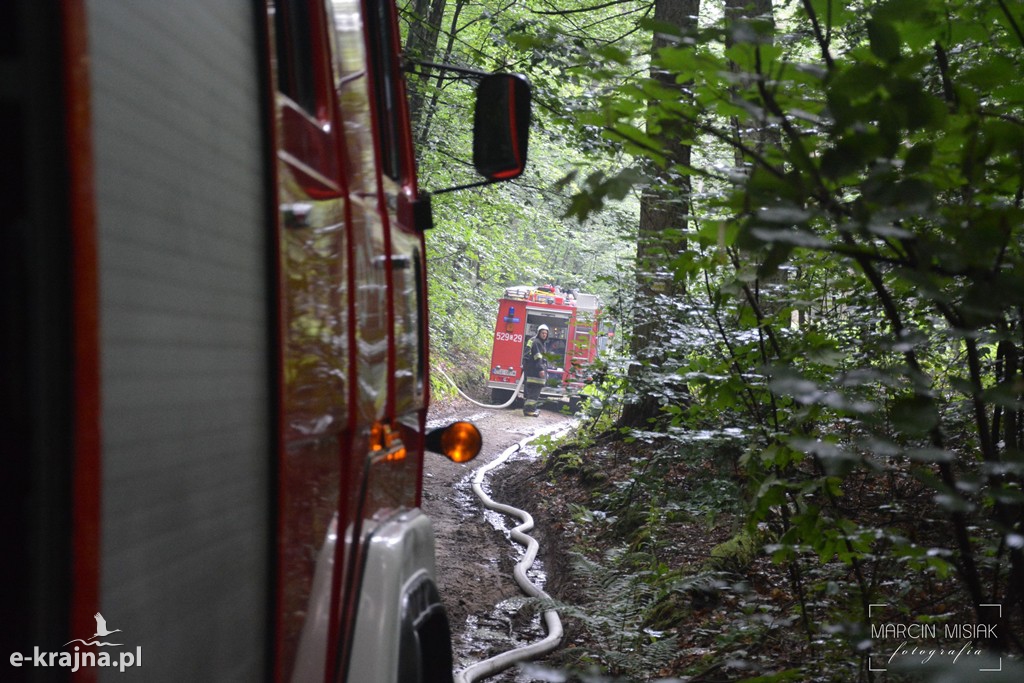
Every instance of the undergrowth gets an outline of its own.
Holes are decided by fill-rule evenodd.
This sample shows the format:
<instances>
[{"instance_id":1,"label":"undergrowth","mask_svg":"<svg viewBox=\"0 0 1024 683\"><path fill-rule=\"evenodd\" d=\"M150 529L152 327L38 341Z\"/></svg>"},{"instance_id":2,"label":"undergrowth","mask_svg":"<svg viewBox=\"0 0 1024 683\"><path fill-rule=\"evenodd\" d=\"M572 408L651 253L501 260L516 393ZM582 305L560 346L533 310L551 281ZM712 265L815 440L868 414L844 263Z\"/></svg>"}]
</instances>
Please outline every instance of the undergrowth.
<instances>
[{"instance_id":1,"label":"undergrowth","mask_svg":"<svg viewBox=\"0 0 1024 683\"><path fill-rule=\"evenodd\" d=\"M542 473L556 496L547 495L541 506L569 547L571 579L564 581L556 604L568 623L566 643L555 659L561 680L650 682L663 680L800 681L904 680L870 671L871 626L864 618L864 600L905 605L907 612L937 608L952 613L964 599L946 568L926 551L941 525L919 516L922 487L903 480L901 500L880 505L877 489L852 477L841 490L842 507L833 509L811 492L788 513L792 525L817 507L818 525L836 530L818 545L797 542L773 520L758 513L740 442L731 437L701 435L699 439L622 432L611 421L587 423L562 441L541 440ZM844 543L886 546L897 543L921 548L920 552L905 551L898 560L862 549L862 562L850 562Z\"/></svg>"}]
</instances>

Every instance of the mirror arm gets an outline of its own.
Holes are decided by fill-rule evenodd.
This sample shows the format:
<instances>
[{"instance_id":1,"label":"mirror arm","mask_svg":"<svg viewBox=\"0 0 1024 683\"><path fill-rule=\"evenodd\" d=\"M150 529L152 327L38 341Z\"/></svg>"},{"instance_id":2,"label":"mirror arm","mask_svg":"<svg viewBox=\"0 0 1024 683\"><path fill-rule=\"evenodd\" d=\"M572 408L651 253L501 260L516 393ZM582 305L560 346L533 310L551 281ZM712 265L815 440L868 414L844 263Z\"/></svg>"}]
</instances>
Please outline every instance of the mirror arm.
<instances>
[{"instance_id":1,"label":"mirror arm","mask_svg":"<svg viewBox=\"0 0 1024 683\"><path fill-rule=\"evenodd\" d=\"M443 194L455 191L484 186L501 182L501 180L493 180L489 179L487 180L479 181L474 183L466 184L438 190L432 190L429 194L434 195Z\"/></svg>"},{"instance_id":2,"label":"mirror arm","mask_svg":"<svg viewBox=\"0 0 1024 683\"><path fill-rule=\"evenodd\" d=\"M428 61L414 60L404 56L403 72L414 73L414 67L426 67L443 71L448 71L473 76L480 77L489 76L492 72L446 64L437 63Z\"/></svg>"}]
</instances>

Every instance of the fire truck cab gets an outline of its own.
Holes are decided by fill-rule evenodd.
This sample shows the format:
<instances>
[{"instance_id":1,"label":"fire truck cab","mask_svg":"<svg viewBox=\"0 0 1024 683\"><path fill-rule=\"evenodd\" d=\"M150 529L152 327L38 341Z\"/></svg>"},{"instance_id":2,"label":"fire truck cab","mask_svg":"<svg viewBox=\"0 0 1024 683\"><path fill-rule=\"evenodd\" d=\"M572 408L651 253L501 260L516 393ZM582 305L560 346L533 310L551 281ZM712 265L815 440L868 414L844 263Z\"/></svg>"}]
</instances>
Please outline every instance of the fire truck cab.
<instances>
[{"instance_id":1,"label":"fire truck cab","mask_svg":"<svg viewBox=\"0 0 1024 683\"><path fill-rule=\"evenodd\" d=\"M459 463L480 451L480 433L465 422L428 432L429 376L425 230L432 225L430 195L419 187L404 77L416 65L402 50L395 0L266 0L262 2L124 2L120 0L5 0L0 3L0 517L5 580L0 587L0 681L109 680L119 677L104 660L142 669L126 680L363 683L452 683L449 625L437 591L432 526L420 509L425 451L440 450ZM475 185L512 179L526 167L530 87L520 75L469 73L477 83L472 128ZM89 637L117 633L114 643Z\"/></svg>"},{"instance_id":2,"label":"fire truck cab","mask_svg":"<svg viewBox=\"0 0 1024 683\"><path fill-rule=\"evenodd\" d=\"M607 324L601 321L601 304L598 296L573 290L563 290L553 285L513 286L506 288L500 300L495 327L488 385L493 403L502 404L510 399L522 379L524 346L542 324L548 326L547 382L541 392L542 397L559 400L568 399L571 406L575 409L579 393L589 376L589 368L607 345L609 338Z\"/></svg>"}]
</instances>

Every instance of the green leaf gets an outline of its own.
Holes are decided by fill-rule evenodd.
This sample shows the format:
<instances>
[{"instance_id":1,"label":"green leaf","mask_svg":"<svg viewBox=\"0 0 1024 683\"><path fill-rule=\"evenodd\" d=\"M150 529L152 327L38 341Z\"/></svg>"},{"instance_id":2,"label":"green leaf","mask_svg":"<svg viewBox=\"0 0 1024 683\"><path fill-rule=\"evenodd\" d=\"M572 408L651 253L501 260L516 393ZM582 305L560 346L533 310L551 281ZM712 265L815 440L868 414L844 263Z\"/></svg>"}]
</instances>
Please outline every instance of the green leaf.
<instances>
[{"instance_id":1,"label":"green leaf","mask_svg":"<svg viewBox=\"0 0 1024 683\"><path fill-rule=\"evenodd\" d=\"M620 200L626 197L633 189L638 184L647 180L645 175L634 168L627 168L608 178L604 183L607 195L611 198L616 200Z\"/></svg>"},{"instance_id":2,"label":"green leaf","mask_svg":"<svg viewBox=\"0 0 1024 683\"><path fill-rule=\"evenodd\" d=\"M624 49L614 45L600 45L594 51L594 53L608 60L624 65L630 64L632 60L632 55Z\"/></svg>"},{"instance_id":3,"label":"green leaf","mask_svg":"<svg viewBox=\"0 0 1024 683\"><path fill-rule=\"evenodd\" d=\"M857 63L839 73L830 84L827 92L845 96L850 102L863 101L871 97L874 92L888 80L888 71L876 65L861 63Z\"/></svg>"},{"instance_id":4,"label":"green leaf","mask_svg":"<svg viewBox=\"0 0 1024 683\"><path fill-rule=\"evenodd\" d=\"M900 58L900 38L899 33L890 23L876 19L868 19L867 26L871 50L877 57L887 62L892 62Z\"/></svg>"},{"instance_id":5,"label":"green leaf","mask_svg":"<svg viewBox=\"0 0 1024 683\"><path fill-rule=\"evenodd\" d=\"M945 462L946 463L955 461L956 455L950 451L937 448L919 448L907 450L907 454L910 459L916 462L933 463Z\"/></svg>"},{"instance_id":6,"label":"green leaf","mask_svg":"<svg viewBox=\"0 0 1024 683\"><path fill-rule=\"evenodd\" d=\"M1024 401L1022 401L1022 394L1024 394L1024 380L1018 377L1011 380L1000 383L983 391L980 398L987 403L991 403L1016 410L1024 409Z\"/></svg>"},{"instance_id":7,"label":"green leaf","mask_svg":"<svg viewBox=\"0 0 1024 683\"><path fill-rule=\"evenodd\" d=\"M904 397L895 400L890 411L890 417L895 427L906 435L913 436L920 436L926 434L939 424L939 414L933 398L917 395L909 397Z\"/></svg>"},{"instance_id":8,"label":"green leaf","mask_svg":"<svg viewBox=\"0 0 1024 683\"><path fill-rule=\"evenodd\" d=\"M934 156L934 145L930 142L923 142L915 145L906 153L904 169L908 172L919 172L925 170L931 163Z\"/></svg>"},{"instance_id":9,"label":"green leaf","mask_svg":"<svg viewBox=\"0 0 1024 683\"><path fill-rule=\"evenodd\" d=\"M796 229L787 229L774 227L770 228L755 227L750 229L750 234L763 242L774 245L790 245L780 254L781 260L774 261L776 267L785 261L788 256L788 252L794 247L816 248L820 249L828 247L829 242L821 237L809 231ZM776 269L771 267L772 272Z\"/></svg>"},{"instance_id":10,"label":"green leaf","mask_svg":"<svg viewBox=\"0 0 1024 683\"><path fill-rule=\"evenodd\" d=\"M958 79L961 83L969 85L981 91L990 91L1007 83L1007 75L1015 72L1018 67L1016 62L1005 55L991 55L982 63L972 65L961 72Z\"/></svg>"}]
</instances>

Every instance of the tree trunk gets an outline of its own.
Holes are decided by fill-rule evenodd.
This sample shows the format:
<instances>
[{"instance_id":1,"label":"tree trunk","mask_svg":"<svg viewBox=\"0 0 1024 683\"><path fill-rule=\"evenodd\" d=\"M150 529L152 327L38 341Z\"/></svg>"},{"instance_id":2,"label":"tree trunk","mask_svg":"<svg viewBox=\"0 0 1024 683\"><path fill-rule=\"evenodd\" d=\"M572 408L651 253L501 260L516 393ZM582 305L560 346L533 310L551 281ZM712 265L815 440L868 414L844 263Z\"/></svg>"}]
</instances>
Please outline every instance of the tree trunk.
<instances>
[{"instance_id":1,"label":"tree trunk","mask_svg":"<svg viewBox=\"0 0 1024 683\"><path fill-rule=\"evenodd\" d=\"M770 22L771 28L768 34L758 32L758 39L762 45L772 45L774 35L774 18L772 0L725 0L725 15L731 27L740 22ZM777 146L781 143L778 130L770 126L768 120L762 120L756 130L741 130L738 118L733 117L732 122L734 134L743 145L760 153L767 147ZM768 315L777 313L780 307L777 299L773 300L769 293L772 286L785 285L788 280L786 271L780 270L759 278L754 287L758 309ZM741 148L737 146L735 152L735 159L737 166L742 166L747 161ZM735 33L731 31L727 35L726 44L729 48L734 42ZM738 68L732 65L733 72L738 72Z\"/></svg>"},{"instance_id":2,"label":"tree trunk","mask_svg":"<svg viewBox=\"0 0 1024 683\"><path fill-rule=\"evenodd\" d=\"M674 321L666 314L669 309L661 301L673 298L682 291L667 266L673 254L687 247L684 235L690 208L690 176L675 174L671 181L667 172L677 165L689 166L691 147L683 142L691 137L687 124L677 117L658 115L658 102L651 101L648 110L648 128L655 122L661 127L658 138L667 161L653 186L641 195L636 265L636 287L631 351L638 363L630 367L638 398L625 405L620 421L621 426L643 427L659 414L662 401L659 397L655 379L666 356L665 349L671 338L670 330ZM654 20L676 26L684 30L696 27L700 0L655 0ZM686 96L675 75L660 67L656 58L657 50L670 44L668 38L656 33L652 41L652 64L650 77L664 87L678 91L680 99Z\"/></svg>"},{"instance_id":3,"label":"tree trunk","mask_svg":"<svg viewBox=\"0 0 1024 683\"><path fill-rule=\"evenodd\" d=\"M423 147L428 137L433 114L436 109L444 79L443 73L439 73L435 80L435 85L430 97L430 101L423 110L416 139L417 147ZM469 0L456 0L447 42L441 63L447 63L451 58L458 29L458 21L463 8Z\"/></svg>"},{"instance_id":4,"label":"tree trunk","mask_svg":"<svg viewBox=\"0 0 1024 683\"><path fill-rule=\"evenodd\" d=\"M437 42L447 0L414 0L410 9L412 16L404 51L413 61L434 61L437 51ZM428 67L423 66L418 69L418 78L414 81L410 80L410 110L412 117L414 130L419 126L422 116L422 109L432 70Z\"/></svg>"}]
</instances>

